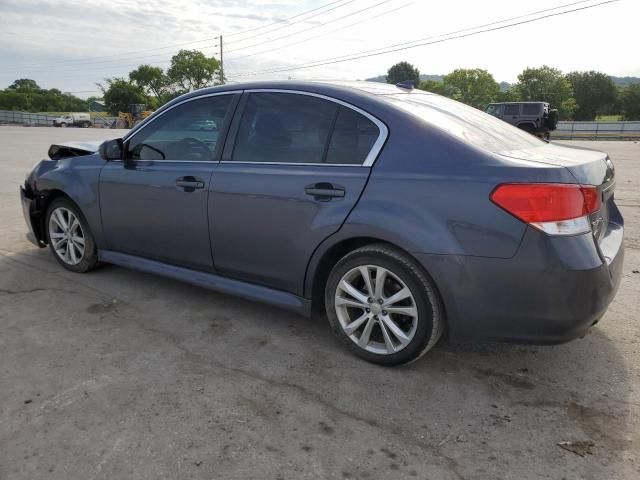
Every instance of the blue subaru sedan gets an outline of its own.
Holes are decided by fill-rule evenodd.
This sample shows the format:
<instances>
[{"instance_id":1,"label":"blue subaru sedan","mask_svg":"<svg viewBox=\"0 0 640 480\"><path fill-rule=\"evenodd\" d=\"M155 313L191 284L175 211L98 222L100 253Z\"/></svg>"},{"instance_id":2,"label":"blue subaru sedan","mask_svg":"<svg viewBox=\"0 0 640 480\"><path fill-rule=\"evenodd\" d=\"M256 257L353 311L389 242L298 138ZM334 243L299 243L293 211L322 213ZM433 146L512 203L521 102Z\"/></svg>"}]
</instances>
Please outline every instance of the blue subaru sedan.
<instances>
[{"instance_id":1,"label":"blue subaru sedan","mask_svg":"<svg viewBox=\"0 0 640 480\"><path fill-rule=\"evenodd\" d=\"M453 339L556 343L582 336L603 316L619 285L623 258L623 219L614 201L615 169L606 153L549 144L476 109L442 97L406 87L359 82L348 83L290 82L230 84L189 93L165 105L123 137L102 144L52 144L48 159L37 164L20 190L30 238L40 247L47 245L62 267L82 274L105 262L154 273L305 314L323 313L338 338L355 353L369 361L389 365L411 362L432 348L446 329ZM212 128L194 129L192 125L216 125Z\"/></svg>"}]
</instances>

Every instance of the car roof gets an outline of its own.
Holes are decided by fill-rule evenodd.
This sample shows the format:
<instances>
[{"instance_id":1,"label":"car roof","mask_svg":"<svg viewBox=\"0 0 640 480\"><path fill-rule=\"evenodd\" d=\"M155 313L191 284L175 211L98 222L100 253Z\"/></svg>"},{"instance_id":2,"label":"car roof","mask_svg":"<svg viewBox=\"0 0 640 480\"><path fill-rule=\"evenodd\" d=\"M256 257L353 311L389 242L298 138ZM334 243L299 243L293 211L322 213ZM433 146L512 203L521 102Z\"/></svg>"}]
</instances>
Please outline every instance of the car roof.
<instances>
[{"instance_id":1,"label":"car roof","mask_svg":"<svg viewBox=\"0 0 640 480\"><path fill-rule=\"evenodd\" d=\"M326 80L304 81L282 80L284 81L257 81L251 82L231 83L219 86L209 87L191 92L178 98L185 99L191 97L226 91L264 89L291 90L297 90L320 94L324 94L329 96L341 93L349 95L359 95L371 97L395 94L414 93L431 95L432 93L417 89L409 90L394 85L376 82L364 81L336 81Z\"/></svg>"}]
</instances>

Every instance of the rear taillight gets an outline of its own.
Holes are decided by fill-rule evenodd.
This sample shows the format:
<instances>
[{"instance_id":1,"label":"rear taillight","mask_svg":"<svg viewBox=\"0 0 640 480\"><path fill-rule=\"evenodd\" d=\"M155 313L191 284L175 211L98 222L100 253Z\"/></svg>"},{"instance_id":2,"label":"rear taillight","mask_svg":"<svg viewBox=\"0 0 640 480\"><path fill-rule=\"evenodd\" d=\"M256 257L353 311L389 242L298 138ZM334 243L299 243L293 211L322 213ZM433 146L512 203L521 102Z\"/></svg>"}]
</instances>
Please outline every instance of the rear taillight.
<instances>
[{"instance_id":1,"label":"rear taillight","mask_svg":"<svg viewBox=\"0 0 640 480\"><path fill-rule=\"evenodd\" d=\"M492 193L490 197L493 202L515 217L532 226L552 235L574 235L591 231L589 215L599 210L601 206L599 193L596 187L571 184L534 183L500 184Z\"/></svg>"}]
</instances>

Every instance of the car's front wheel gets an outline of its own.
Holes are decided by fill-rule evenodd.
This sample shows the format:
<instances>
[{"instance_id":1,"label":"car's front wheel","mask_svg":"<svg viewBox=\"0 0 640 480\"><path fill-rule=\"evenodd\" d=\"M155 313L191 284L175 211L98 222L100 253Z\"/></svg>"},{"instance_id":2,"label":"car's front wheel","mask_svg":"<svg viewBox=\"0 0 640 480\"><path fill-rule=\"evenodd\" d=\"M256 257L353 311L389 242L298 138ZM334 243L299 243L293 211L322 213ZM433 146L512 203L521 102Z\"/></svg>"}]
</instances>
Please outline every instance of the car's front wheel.
<instances>
[{"instance_id":1,"label":"car's front wheel","mask_svg":"<svg viewBox=\"0 0 640 480\"><path fill-rule=\"evenodd\" d=\"M47 211L45 222L48 243L52 252L60 264L69 270L79 273L84 273L94 268L98 264L97 251L92 234L86 221L76 205L66 198L58 198L52 202Z\"/></svg>"},{"instance_id":2,"label":"car's front wheel","mask_svg":"<svg viewBox=\"0 0 640 480\"><path fill-rule=\"evenodd\" d=\"M402 252L385 244L377 244L360 248L346 255L332 269L325 290L325 304L329 320L333 330L354 353L371 362L387 365L399 365L415 360L432 348L442 334L444 327L443 309L438 294L432 281L412 259Z\"/></svg>"}]
</instances>

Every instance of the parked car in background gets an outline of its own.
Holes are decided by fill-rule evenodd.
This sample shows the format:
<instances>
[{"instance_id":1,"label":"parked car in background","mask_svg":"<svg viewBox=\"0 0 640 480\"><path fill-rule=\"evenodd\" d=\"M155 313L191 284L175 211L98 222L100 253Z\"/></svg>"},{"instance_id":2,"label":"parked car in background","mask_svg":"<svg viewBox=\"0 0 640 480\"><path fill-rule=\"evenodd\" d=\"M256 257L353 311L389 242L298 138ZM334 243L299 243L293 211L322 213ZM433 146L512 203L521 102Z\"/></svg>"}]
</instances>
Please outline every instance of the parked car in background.
<instances>
[{"instance_id":1,"label":"parked car in background","mask_svg":"<svg viewBox=\"0 0 640 480\"><path fill-rule=\"evenodd\" d=\"M32 241L41 247L48 244L56 260L69 271L86 272L105 262L151 272L303 313L325 312L336 335L356 354L372 362L391 365L413 361L434 346L446 328L453 339L483 339L549 343L566 341L584 335L604 314L619 285L623 259L623 220L614 200L615 170L606 153L549 144L480 111L446 98L418 90L364 82L330 83L290 81L226 85L193 92L171 101L123 137L102 143L53 145L48 159L36 165L21 188L22 205ZM205 118L220 128L193 134L189 128Z\"/></svg>"},{"instance_id":2,"label":"parked car in background","mask_svg":"<svg viewBox=\"0 0 640 480\"><path fill-rule=\"evenodd\" d=\"M212 120L200 120L193 122L190 127L192 130L196 130L205 131L205 130L210 131L217 129L217 127L216 123Z\"/></svg>"},{"instance_id":3,"label":"parked car in background","mask_svg":"<svg viewBox=\"0 0 640 480\"><path fill-rule=\"evenodd\" d=\"M551 131L555 130L559 119L558 110L550 108L550 104L546 102L504 102L500 103L492 103L488 105L485 111L490 114L507 122L529 133L543 138L548 139Z\"/></svg>"},{"instance_id":4,"label":"parked car in background","mask_svg":"<svg viewBox=\"0 0 640 480\"><path fill-rule=\"evenodd\" d=\"M92 127L92 122L89 113L71 113L69 114L58 117L53 120L53 126L58 127L65 127L72 126L84 128Z\"/></svg>"}]
</instances>

